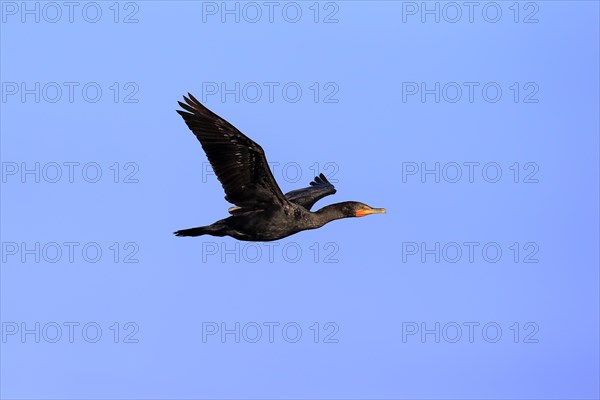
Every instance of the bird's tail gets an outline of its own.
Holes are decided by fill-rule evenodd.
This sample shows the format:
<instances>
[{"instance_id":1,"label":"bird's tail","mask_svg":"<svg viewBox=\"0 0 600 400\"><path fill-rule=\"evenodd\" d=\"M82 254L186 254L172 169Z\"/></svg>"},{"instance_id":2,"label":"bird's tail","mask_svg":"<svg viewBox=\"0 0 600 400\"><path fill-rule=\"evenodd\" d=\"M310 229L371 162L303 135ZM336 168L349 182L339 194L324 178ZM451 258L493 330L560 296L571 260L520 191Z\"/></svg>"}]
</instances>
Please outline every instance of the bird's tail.
<instances>
[{"instance_id":1,"label":"bird's tail","mask_svg":"<svg viewBox=\"0 0 600 400\"><path fill-rule=\"evenodd\" d=\"M198 227L187 229L179 230L173 233L177 236L182 237L195 237L203 235L224 236L221 226L210 225L208 226Z\"/></svg>"}]
</instances>

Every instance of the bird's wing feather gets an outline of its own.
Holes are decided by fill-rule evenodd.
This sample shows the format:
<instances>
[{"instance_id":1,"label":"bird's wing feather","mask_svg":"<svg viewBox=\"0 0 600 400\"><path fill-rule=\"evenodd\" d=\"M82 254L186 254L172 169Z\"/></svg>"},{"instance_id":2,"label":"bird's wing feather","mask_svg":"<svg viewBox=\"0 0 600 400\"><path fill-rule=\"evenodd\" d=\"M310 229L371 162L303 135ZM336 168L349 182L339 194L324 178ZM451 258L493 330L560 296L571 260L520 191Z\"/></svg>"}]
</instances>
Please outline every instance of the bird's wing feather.
<instances>
[{"instance_id":1,"label":"bird's wing feather","mask_svg":"<svg viewBox=\"0 0 600 400\"><path fill-rule=\"evenodd\" d=\"M291 191L285 194L288 201L299 205L309 210L310 210L315 203L322 198L336 193L335 187L329 182L325 176L322 173L309 183L311 186L304 188Z\"/></svg>"},{"instance_id":2,"label":"bird's wing feather","mask_svg":"<svg viewBox=\"0 0 600 400\"><path fill-rule=\"evenodd\" d=\"M177 110L188 126L200 142L217 177L221 183L226 194L225 199L239 207L246 209L258 209L284 205L287 201L270 171L263 149L259 145L243 134L235 127L205 107L188 92L188 97L184 97L185 103L179 102L180 106L186 111Z\"/></svg>"}]
</instances>

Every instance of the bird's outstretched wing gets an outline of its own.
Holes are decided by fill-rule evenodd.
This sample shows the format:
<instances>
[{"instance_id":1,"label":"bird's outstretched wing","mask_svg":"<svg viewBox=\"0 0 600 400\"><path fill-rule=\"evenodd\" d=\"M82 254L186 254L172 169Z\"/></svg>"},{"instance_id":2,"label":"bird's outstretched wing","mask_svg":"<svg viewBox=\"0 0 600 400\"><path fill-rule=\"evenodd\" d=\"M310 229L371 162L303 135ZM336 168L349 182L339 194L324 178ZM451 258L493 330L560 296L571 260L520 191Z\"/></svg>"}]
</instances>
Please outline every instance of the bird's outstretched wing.
<instances>
[{"instance_id":1,"label":"bird's outstretched wing","mask_svg":"<svg viewBox=\"0 0 600 400\"><path fill-rule=\"evenodd\" d=\"M315 203L322 198L336 193L335 187L329 182L325 176L322 173L309 183L311 186L301 189L294 190L284 194L288 201L299 205L309 210L310 210Z\"/></svg>"},{"instance_id":2,"label":"bird's outstretched wing","mask_svg":"<svg viewBox=\"0 0 600 400\"><path fill-rule=\"evenodd\" d=\"M287 201L275 180L269 168L263 149L256 143L247 137L232 125L205 107L188 92L188 97L184 97L185 103L179 101L179 105L186 111L177 110L201 144L216 175L222 185L226 195L224 199L243 209L262 209L276 206L283 206Z\"/></svg>"}]
</instances>

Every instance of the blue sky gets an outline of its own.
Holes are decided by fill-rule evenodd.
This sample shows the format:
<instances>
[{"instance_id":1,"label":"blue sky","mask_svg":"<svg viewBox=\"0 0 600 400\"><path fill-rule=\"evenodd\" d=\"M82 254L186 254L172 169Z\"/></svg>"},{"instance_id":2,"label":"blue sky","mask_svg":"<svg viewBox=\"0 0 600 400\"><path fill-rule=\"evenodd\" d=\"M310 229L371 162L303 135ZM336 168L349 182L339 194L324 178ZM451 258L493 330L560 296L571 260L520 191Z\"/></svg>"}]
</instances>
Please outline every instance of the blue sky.
<instances>
[{"instance_id":1,"label":"blue sky","mask_svg":"<svg viewBox=\"0 0 600 400\"><path fill-rule=\"evenodd\" d=\"M1 33L2 135L1 397L14 399L149 398L599 398L598 172L599 158L598 3L593 1L481 2L474 4L435 2L219 2L165 1L52 3L3 1ZM229 206L199 144L174 109L187 91L263 146L282 191L303 187L320 171L334 181L338 192L315 206L353 199L389 210L387 214L340 221L272 243L246 243L227 238L175 238L172 231L207 224L224 217Z\"/></svg>"}]
</instances>

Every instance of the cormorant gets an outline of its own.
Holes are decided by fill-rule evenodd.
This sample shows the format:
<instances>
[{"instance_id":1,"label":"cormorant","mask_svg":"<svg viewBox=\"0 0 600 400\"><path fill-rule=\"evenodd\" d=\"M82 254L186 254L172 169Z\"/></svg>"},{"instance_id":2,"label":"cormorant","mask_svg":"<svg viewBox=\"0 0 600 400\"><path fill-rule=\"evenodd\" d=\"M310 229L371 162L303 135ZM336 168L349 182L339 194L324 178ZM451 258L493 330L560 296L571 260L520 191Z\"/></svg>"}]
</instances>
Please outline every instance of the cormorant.
<instances>
[{"instance_id":1,"label":"cormorant","mask_svg":"<svg viewBox=\"0 0 600 400\"><path fill-rule=\"evenodd\" d=\"M198 236L202 235L227 236L246 241L268 241L277 240L305 230L318 228L333 220L350 217L360 217L371 214L386 213L384 208L373 208L363 203L350 201L328 205L315 212L310 211L311 207L323 197L334 194L336 190L323 174L314 178L309 187L292 191L284 195L275 180L269 168L263 149L228 122L208 109L188 92L188 97L184 97L185 103L177 102L185 111L177 110L201 144L216 175L222 185L226 195L225 199L236 206L229 209L231 216L206 226L180 230L173 233L177 236Z\"/></svg>"}]
</instances>

